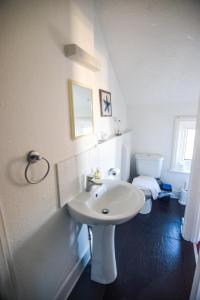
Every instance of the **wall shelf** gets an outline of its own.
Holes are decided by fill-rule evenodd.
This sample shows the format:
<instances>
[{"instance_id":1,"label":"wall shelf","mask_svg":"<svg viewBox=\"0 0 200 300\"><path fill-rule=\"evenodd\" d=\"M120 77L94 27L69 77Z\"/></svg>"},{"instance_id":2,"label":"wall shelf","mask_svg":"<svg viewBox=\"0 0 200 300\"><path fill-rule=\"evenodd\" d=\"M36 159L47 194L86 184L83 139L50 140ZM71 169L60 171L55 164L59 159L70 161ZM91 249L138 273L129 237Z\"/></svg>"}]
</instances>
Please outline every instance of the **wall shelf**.
<instances>
[{"instance_id":1,"label":"wall shelf","mask_svg":"<svg viewBox=\"0 0 200 300\"><path fill-rule=\"evenodd\" d=\"M116 138L122 137L124 134L129 133L132 131L129 129L126 130L124 130L121 135L116 135L114 134L109 136L107 139L103 140L98 140L98 145L100 145L113 139Z\"/></svg>"}]
</instances>

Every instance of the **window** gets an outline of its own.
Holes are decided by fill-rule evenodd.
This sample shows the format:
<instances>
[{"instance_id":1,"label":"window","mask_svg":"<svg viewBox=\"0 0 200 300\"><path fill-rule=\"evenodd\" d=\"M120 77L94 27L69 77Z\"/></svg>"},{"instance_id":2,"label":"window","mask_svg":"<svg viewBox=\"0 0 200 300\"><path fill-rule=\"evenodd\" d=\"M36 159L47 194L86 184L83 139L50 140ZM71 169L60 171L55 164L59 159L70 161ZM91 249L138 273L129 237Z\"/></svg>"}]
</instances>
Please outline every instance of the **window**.
<instances>
[{"instance_id":1,"label":"window","mask_svg":"<svg viewBox=\"0 0 200 300\"><path fill-rule=\"evenodd\" d=\"M172 160L171 167L172 171L174 171L188 173L190 172L194 144L195 134L196 122L196 118L192 116L179 116L175 118L174 139L172 155Z\"/></svg>"}]
</instances>

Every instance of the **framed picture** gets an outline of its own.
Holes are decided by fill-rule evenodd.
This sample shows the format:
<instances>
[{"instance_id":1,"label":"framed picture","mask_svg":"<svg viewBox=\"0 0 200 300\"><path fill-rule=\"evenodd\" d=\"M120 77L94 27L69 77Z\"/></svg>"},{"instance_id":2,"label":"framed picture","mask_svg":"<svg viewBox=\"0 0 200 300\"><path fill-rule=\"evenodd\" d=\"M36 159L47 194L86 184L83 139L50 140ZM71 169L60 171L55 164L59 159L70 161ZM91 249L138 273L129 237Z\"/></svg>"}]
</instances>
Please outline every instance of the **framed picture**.
<instances>
[{"instance_id":1,"label":"framed picture","mask_svg":"<svg viewBox=\"0 0 200 300\"><path fill-rule=\"evenodd\" d=\"M99 90L100 104L101 112L101 116L104 117L111 117L112 115L112 110L111 97L111 93L107 91L100 89Z\"/></svg>"}]
</instances>

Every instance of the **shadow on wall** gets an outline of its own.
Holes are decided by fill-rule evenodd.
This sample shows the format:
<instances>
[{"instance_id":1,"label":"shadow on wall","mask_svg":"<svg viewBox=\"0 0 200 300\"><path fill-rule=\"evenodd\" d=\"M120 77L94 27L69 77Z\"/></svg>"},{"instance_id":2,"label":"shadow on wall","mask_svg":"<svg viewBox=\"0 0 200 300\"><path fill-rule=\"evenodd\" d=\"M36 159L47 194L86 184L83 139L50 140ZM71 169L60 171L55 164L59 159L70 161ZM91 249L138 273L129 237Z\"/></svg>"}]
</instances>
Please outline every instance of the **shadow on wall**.
<instances>
[{"instance_id":1,"label":"shadow on wall","mask_svg":"<svg viewBox=\"0 0 200 300\"><path fill-rule=\"evenodd\" d=\"M30 184L26 181L25 174L25 170L27 166L28 162L25 154L23 157L17 157L12 159L7 163L6 174L7 179L14 185L17 186L24 187ZM44 160L40 160L39 162L34 164L30 164L27 171L28 176L31 180L36 181L41 178L43 178L43 177L47 170L47 165L45 161ZM52 168L50 165L50 172Z\"/></svg>"},{"instance_id":2,"label":"shadow on wall","mask_svg":"<svg viewBox=\"0 0 200 300\"><path fill-rule=\"evenodd\" d=\"M126 129L127 125L125 121L126 119L126 108L124 107L123 96L120 89L118 85L118 81L114 72L112 62L106 48L105 43L106 45L99 23L99 18L97 14L95 17L95 31L96 33L94 37L95 44L94 44L96 56L97 56L101 63L101 67L102 71L94 73L95 79L95 98L97 99L97 103L95 103L96 109L96 113L100 116L101 112L100 113L99 96L99 89L107 90L111 93L112 113L112 117L102 117L98 117L96 126L100 134L102 132L113 134L115 129L116 125L114 118L121 119L121 130Z\"/></svg>"},{"instance_id":3,"label":"shadow on wall","mask_svg":"<svg viewBox=\"0 0 200 300\"><path fill-rule=\"evenodd\" d=\"M133 178L137 176L136 169L136 163L135 154L133 153L131 153L131 164L130 175L130 179L132 183Z\"/></svg>"},{"instance_id":4,"label":"shadow on wall","mask_svg":"<svg viewBox=\"0 0 200 300\"><path fill-rule=\"evenodd\" d=\"M26 162L24 158L24 157L18 157L14 158L8 162L6 170L6 174L8 181L9 181L13 184L19 186L24 186L28 185L28 184L25 179L24 172L25 172Z\"/></svg>"},{"instance_id":5,"label":"shadow on wall","mask_svg":"<svg viewBox=\"0 0 200 300\"><path fill-rule=\"evenodd\" d=\"M88 246L87 233L87 228L74 222L68 214L65 207L58 211L58 207L56 174L53 170L53 166L58 162L89 147L90 139L71 142L67 86L67 82L69 78L85 83L93 83L96 78L92 72L68 60L63 54L63 46L68 43L76 43L90 52L93 45L94 35L92 6L89 1L76 1L60 1L59 3L44 1L38 6L37 1L23 2L12 2L3 1L1 13L3 43L1 51L3 76L0 84L3 88L6 110L2 110L1 121L1 127L6 134L2 135L2 142L5 146L4 159L6 165L2 165L3 210L5 214L5 222L8 226L8 236L11 241L11 250L19 294L19 299L52 299L64 278L69 274ZM25 154L33 148L45 154L50 162L51 170L47 178L41 185L30 186L25 182L24 173L26 165ZM98 75L102 85L107 83L107 78L103 79L105 71ZM17 87L13 93L9 92L12 86ZM13 142L12 147L8 143L8 138ZM12 129L9 119L15 125ZM100 104L96 96L96 106ZM15 52L13 57L13 44ZM27 42L27 36L31 38ZM43 171L42 167L38 172Z\"/></svg>"},{"instance_id":6,"label":"shadow on wall","mask_svg":"<svg viewBox=\"0 0 200 300\"><path fill-rule=\"evenodd\" d=\"M15 267L18 268L17 272L20 285L24 290L19 290L19 299L49 299L49 295L53 296L68 274L70 269L72 269L79 259L83 251L82 247L86 247L85 242L86 227L76 223L68 214L66 207L60 210L33 235L24 243L20 247L14 254Z\"/></svg>"},{"instance_id":7,"label":"shadow on wall","mask_svg":"<svg viewBox=\"0 0 200 300\"><path fill-rule=\"evenodd\" d=\"M20 247L14 250L13 257L17 283L19 299L39 300L48 299L53 299L60 286L70 273L73 268L83 255L84 251L88 250L87 235L87 228L84 226L75 222L68 214L66 207L55 212L49 220L38 228L36 223L34 226L36 228L35 233L26 240L20 244ZM71 27L65 27L61 29L49 23L47 28L52 45L49 49L51 51L54 45L62 56L60 60L64 65L60 72L65 68L62 80L64 89L63 94L58 96L59 102L56 97L53 100L54 93L45 105L49 105L49 110L42 109L39 111L54 113L54 118L60 119L64 121L63 126L66 130L57 143L55 131L60 128L54 124L49 130L55 138L55 144L57 144L66 151L66 144L72 153L76 153L79 146L78 142L71 143L70 132L70 127L64 124L70 124L69 119L70 117L68 105L68 95L66 91L67 81L70 78L75 78L80 75L77 71L79 68L65 58L63 52L63 46L75 39L71 32ZM24 176L24 171L27 164L23 156L9 161L7 168L7 177L11 184L20 187L27 186ZM31 142L36 145L39 145L43 152L48 154L48 158L51 163L51 171L48 176L55 176L56 172L52 172L54 163L63 158L58 151L54 153L50 151L52 140L44 139L44 146L41 141L36 138L33 132L33 138ZM38 114L41 132L41 137L45 136L46 129L45 124L50 117ZM37 171L34 166L31 166L31 172L34 178L41 178L39 172L44 170L40 165ZM29 198L30 204L30 210L25 212L28 215L23 217L28 219L31 212L31 205L34 205L34 193ZM45 203L41 201L40 207L38 207L38 214L40 214L39 210L43 210ZM80 70L81 76L86 77L88 70ZM36 197L43 197L38 193L36 185L35 194ZM60 116L59 107L62 107L62 115ZM55 185L57 185L56 178L54 178ZM57 204L57 199L55 199L55 207ZM30 134L33 129L34 128L30 128ZM63 143L67 139L67 144ZM66 36L66 28L68 31ZM43 217L45 222L45 214ZM19 239L21 238L19 232Z\"/></svg>"}]
</instances>

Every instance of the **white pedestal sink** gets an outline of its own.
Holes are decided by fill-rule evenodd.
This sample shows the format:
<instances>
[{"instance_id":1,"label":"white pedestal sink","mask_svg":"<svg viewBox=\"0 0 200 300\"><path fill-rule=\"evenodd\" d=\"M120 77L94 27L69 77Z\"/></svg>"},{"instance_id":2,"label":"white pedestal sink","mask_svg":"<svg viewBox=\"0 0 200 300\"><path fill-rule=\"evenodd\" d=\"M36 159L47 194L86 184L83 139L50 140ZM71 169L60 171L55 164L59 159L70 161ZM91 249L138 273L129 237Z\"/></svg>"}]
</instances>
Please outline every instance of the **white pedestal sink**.
<instances>
[{"instance_id":1,"label":"white pedestal sink","mask_svg":"<svg viewBox=\"0 0 200 300\"><path fill-rule=\"evenodd\" d=\"M103 185L90 192L84 192L79 195L68 203L69 213L79 222L92 226L93 240L92 258L91 267L91 279L97 282L105 284L113 282L117 276L117 272L115 256L115 250L114 239L115 225L123 223L134 217L141 209L144 205L145 201L143 193L131 184L122 181L107 179L102 180Z\"/></svg>"},{"instance_id":2,"label":"white pedestal sink","mask_svg":"<svg viewBox=\"0 0 200 300\"><path fill-rule=\"evenodd\" d=\"M112 282L116 279L117 275L117 270L115 256L114 234L115 230L115 225L97 225L93 227L93 249L91 265L91 278L92 280L103 284L107 284Z\"/></svg>"}]
</instances>

